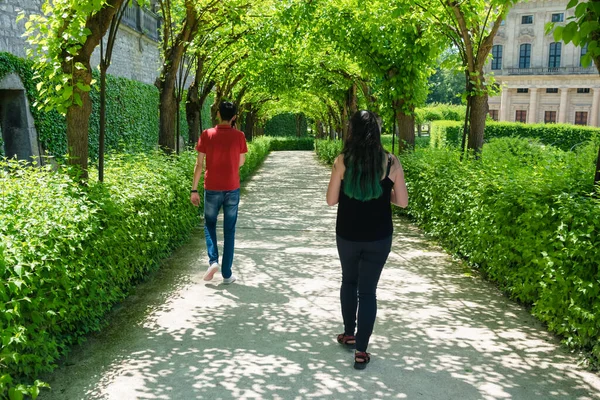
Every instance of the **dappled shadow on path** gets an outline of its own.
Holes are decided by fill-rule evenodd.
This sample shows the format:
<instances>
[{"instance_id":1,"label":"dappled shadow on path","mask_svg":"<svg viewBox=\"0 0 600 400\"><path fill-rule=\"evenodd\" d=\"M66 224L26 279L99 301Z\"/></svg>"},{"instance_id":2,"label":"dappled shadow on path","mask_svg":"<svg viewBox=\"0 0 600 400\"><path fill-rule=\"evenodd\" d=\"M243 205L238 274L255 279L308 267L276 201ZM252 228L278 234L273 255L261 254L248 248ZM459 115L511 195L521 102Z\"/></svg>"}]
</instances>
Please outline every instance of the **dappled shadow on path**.
<instances>
[{"instance_id":1,"label":"dappled shadow on path","mask_svg":"<svg viewBox=\"0 0 600 400\"><path fill-rule=\"evenodd\" d=\"M297 185L295 199L289 200L287 188L273 194L263 170L250 183L241 208L234 269L240 281L226 287L216 278L211 282L201 281L206 266L202 233L198 229L190 243L178 251L148 282L143 284L112 314L109 327L75 350L60 370L48 378L54 388L43 399L295 399L318 398L345 399L597 399L600 388L594 375L573 368L573 359L523 308L509 301L490 285L465 273L465 269L427 241L408 221L396 219L394 246L378 288L379 312L370 350L374 360L364 372L352 370L352 352L338 346L334 337L342 331L339 304L340 270L333 231L335 212L324 205L323 193ZM285 160L270 156L263 168L275 168ZM310 204L298 211L297 198ZM263 211L274 216L263 221ZM321 166L313 165L315 177Z\"/></svg>"}]
</instances>

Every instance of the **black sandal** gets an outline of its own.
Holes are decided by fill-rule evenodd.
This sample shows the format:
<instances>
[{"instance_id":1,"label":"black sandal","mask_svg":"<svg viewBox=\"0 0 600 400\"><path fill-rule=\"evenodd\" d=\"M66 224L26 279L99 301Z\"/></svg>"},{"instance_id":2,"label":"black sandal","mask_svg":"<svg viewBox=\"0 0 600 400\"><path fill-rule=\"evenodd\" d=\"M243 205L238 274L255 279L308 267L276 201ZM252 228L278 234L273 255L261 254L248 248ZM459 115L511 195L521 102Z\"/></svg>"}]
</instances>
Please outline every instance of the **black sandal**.
<instances>
[{"instance_id":1,"label":"black sandal","mask_svg":"<svg viewBox=\"0 0 600 400\"><path fill-rule=\"evenodd\" d=\"M370 361L370 353L364 352L357 352L359 351L355 352L355 357L354 368L360 370L365 369L367 365Z\"/></svg>"},{"instance_id":2,"label":"black sandal","mask_svg":"<svg viewBox=\"0 0 600 400\"><path fill-rule=\"evenodd\" d=\"M355 336L351 335L346 335L343 333L337 336L337 341L338 343L346 346L351 347L355 346L356 342L356 340Z\"/></svg>"}]
</instances>

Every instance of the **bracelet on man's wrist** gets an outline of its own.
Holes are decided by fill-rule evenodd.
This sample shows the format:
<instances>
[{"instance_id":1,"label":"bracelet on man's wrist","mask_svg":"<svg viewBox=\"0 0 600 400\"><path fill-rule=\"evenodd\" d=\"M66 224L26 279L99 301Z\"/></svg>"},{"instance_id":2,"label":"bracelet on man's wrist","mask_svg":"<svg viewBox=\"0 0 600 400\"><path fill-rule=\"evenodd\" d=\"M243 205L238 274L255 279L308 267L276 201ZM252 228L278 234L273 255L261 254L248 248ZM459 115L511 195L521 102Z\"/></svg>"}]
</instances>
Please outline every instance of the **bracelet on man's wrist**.
<instances>
[{"instance_id":1,"label":"bracelet on man's wrist","mask_svg":"<svg viewBox=\"0 0 600 400\"><path fill-rule=\"evenodd\" d=\"M191 193L198 193L198 190L191 190Z\"/></svg>"}]
</instances>

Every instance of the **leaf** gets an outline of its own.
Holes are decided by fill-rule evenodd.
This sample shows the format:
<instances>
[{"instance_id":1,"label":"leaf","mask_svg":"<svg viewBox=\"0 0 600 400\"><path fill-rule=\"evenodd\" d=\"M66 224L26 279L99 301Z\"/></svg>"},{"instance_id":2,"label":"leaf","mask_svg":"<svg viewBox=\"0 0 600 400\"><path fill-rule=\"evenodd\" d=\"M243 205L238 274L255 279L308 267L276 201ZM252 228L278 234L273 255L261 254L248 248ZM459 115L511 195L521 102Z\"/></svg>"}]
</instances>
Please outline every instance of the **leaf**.
<instances>
[{"instance_id":1,"label":"leaf","mask_svg":"<svg viewBox=\"0 0 600 400\"><path fill-rule=\"evenodd\" d=\"M88 85L84 85L83 83L79 82L76 85L78 89L84 92L89 92L91 89L92 88Z\"/></svg>"},{"instance_id":2,"label":"leaf","mask_svg":"<svg viewBox=\"0 0 600 400\"><path fill-rule=\"evenodd\" d=\"M23 400L24 397L22 392L16 388L15 387L11 387L9 390L9 399L12 400Z\"/></svg>"},{"instance_id":3,"label":"leaf","mask_svg":"<svg viewBox=\"0 0 600 400\"><path fill-rule=\"evenodd\" d=\"M74 92L73 96L73 100L75 104L81 107L83 104L82 100L79 94L80 93Z\"/></svg>"},{"instance_id":4,"label":"leaf","mask_svg":"<svg viewBox=\"0 0 600 400\"><path fill-rule=\"evenodd\" d=\"M570 0L566 8L567 9L569 9L575 6L579 3L579 0Z\"/></svg>"},{"instance_id":5,"label":"leaf","mask_svg":"<svg viewBox=\"0 0 600 400\"><path fill-rule=\"evenodd\" d=\"M564 27L562 26L557 26L554 30L553 35L555 43L561 41L564 29Z\"/></svg>"},{"instance_id":6,"label":"leaf","mask_svg":"<svg viewBox=\"0 0 600 400\"><path fill-rule=\"evenodd\" d=\"M576 22L574 21L571 22L565 26L562 34L562 38L565 43L569 43L570 42L577 31L578 27Z\"/></svg>"}]
</instances>

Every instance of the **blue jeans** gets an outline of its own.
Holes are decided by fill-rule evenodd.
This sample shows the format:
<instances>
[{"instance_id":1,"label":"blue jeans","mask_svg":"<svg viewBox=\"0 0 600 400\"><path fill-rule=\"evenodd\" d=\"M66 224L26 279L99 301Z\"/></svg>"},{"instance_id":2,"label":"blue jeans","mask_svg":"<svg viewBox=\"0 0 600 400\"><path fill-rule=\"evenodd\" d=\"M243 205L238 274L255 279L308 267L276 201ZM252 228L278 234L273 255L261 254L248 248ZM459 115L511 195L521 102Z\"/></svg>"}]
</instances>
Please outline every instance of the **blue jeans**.
<instances>
[{"instance_id":1,"label":"blue jeans","mask_svg":"<svg viewBox=\"0 0 600 400\"><path fill-rule=\"evenodd\" d=\"M204 195L204 202L205 234L207 249L209 260L209 264L218 263L219 258L216 233L217 217L222 206L224 214L224 244L221 268L223 278L230 278L232 274L231 270L234 252L235 233L240 195L240 189L229 191L217 191L205 190Z\"/></svg>"}]
</instances>

